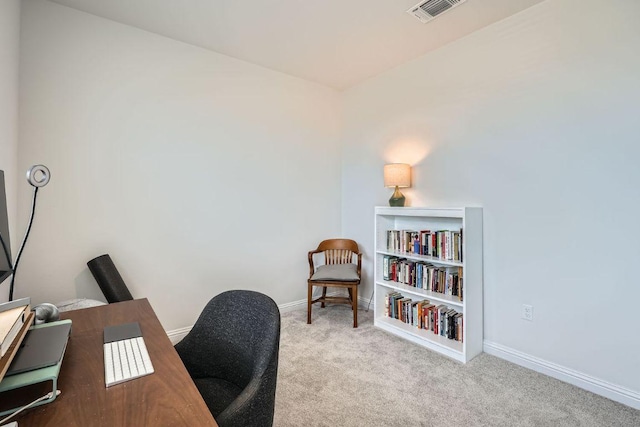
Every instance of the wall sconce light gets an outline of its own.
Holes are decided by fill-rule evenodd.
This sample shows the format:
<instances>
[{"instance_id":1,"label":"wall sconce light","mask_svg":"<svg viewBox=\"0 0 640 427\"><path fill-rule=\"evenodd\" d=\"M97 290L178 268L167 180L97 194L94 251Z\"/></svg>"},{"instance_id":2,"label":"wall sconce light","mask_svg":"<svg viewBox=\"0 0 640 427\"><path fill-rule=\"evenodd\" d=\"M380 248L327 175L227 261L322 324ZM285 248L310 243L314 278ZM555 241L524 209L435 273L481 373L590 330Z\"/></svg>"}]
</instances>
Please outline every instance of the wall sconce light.
<instances>
[{"instance_id":1,"label":"wall sconce light","mask_svg":"<svg viewBox=\"0 0 640 427\"><path fill-rule=\"evenodd\" d=\"M411 181L411 168L409 164L392 163L394 164L388 164L384 166L384 187L395 187L395 191L389 200L389 206L402 207L405 205L405 197L399 190L399 188L403 188L410 187Z\"/></svg>"}]
</instances>

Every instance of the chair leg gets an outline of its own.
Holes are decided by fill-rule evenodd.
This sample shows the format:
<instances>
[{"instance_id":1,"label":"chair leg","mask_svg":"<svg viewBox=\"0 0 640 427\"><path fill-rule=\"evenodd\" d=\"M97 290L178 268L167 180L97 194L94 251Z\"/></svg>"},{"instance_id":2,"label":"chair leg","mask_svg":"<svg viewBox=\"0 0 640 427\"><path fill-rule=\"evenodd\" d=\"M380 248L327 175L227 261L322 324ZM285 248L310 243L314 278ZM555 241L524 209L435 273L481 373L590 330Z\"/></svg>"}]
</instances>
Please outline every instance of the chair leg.
<instances>
[{"instance_id":1,"label":"chair leg","mask_svg":"<svg viewBox=\"0 0 640 427\"><path fill-rule=\"evenodd\" d=\"M312 297L313 285L310 283L308 283L308 300L307 305L308 313L307 320L307 324L311 324L311 317L312 303L311 305Z\"/></svg>"},{"instance_id":2,"label":"chair leg","mask_svg":"<svg viewBox=\"0 0 640 427\"><path fill-rule=\"evenodd\" d=\"M322 296L323 299L321 303L321 308L325 308L325 303L324 298L326 298L327 287L323 285Z\"/></svg>"},{"instance_id":3,"label":"chair leg","mask_svg":"<svg viewBox=\"0 0 640 427\"><path fill-rule=\"evenodd\" d=\"M352 289L350 288L348 288L348 292L349 298L350 301L352 306L352 311L353 309L353 298Z\"/></svg>"},{"instance_id":4,"label":"chair leg","mask_svg":"<svg viewBox=\"0 0 640 427\"><path fill-rule=\"evenodd\" d=\"M352 299L352 306L354 319L353 322L354 322L352 327L357 328L358 324L357 317L358 303L358 299L357 294L358 296L357 286L353 286Z\"/></svg>"}]
</instances>

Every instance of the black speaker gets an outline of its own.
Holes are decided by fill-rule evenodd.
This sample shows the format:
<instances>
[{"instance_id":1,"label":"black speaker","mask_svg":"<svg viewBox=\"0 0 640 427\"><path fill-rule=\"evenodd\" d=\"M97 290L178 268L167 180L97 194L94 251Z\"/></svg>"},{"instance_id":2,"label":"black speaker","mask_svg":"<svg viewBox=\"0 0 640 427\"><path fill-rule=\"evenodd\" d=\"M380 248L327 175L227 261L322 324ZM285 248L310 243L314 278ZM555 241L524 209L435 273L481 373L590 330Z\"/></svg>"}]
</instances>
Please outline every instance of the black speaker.
<instances>
[{"instance_id":1,"label":"black speaker","mask_svg":"<svg viewBox=\"0 0 640 427\"><path fill-rule=\"evenodd\" d=\"M108 254L104 254L93 259L87 262L87 266L96 280L105 297L109 303L121 302L122 301L133 300L133 298L112 260Z\"/></svg>"}]
</instances>

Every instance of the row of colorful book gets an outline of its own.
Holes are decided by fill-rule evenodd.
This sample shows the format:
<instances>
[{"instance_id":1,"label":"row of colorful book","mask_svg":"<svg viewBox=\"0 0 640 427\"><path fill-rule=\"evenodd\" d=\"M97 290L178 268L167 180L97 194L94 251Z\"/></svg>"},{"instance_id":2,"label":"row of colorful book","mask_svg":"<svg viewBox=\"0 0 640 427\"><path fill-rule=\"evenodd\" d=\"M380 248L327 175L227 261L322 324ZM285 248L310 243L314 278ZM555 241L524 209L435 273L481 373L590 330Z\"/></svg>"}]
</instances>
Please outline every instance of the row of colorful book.
<instances>
[{"instance_id":1,"label":"row of colorful book","mask_svg":"<svg viewBox=\"0 0 640 427\"><path fill-rule=\"evenodd\" d=\"M463 300L463 268L459 267L451 268L435 266L427 262L417 261L387 255L383 257L383 261L382 265L383 271L383 280L392 281L418 288L440 293L451 296L457 296L459 300Z\"/></svg>"},{"instance_id":2,"label":"row of colorful book","mask_svg":"<svg viewBox=\"0 0 640 427\"><path fill-rule=\"evenodd\" d=\"M452 340L463 342L463 314L456 311L443 304L436 305L427 300L414 301L410 298L406 297L399 292L391 292L386 294L385 307L385 316L391 318L396 319L420 329L427 330Z\"/></svg>"},{"instance_id":3,"label":"row of colorful book","mask_svg":"<svg viewBox=\"0 0 640 427\"><path fill-rule=\"evenodd\" d=\"M434 231L428 230L417 231L413 230L387 230L386 234L387 240L387 250L393 252L430 256L440 259L462 262L463 257L462 252L462 240L463 234L461 228L459 231L445 230Z\"/></svg>"}]
</instances>

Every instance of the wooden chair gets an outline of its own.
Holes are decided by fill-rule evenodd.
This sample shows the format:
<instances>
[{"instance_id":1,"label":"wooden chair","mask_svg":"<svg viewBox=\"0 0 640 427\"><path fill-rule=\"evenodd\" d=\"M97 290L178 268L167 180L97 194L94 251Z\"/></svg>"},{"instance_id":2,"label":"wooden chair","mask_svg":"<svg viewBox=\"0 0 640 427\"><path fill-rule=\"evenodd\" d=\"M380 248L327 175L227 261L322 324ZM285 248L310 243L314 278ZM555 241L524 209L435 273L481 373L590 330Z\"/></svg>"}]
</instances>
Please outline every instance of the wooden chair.
<instances>
[{"instance_id":1,"label":"wooden chair","mask_svg":"<svg viewBox=\"0 0 640 427\"><path fill-rule=\"evenodd\" d=\"M362 255L359 250L358 245L354 240L346 239L329 239L321 242L316 250L310 251L308 255L310 270L308 282L308 314L307 323L311 325L311 312L313 304L320 302L323 309L326 303L342 303L350 305L353 311L353 327L357 328L358 289L361 279L361 265ZM327 296L327 287L348 288L348 297ZM314 254L324 253L324 265L314 266ZM314 286L322 286L322 295L314 300L312 296ZM353 257L357 255L357 265L353 261Z\"/></svg>"}]
</instances>

